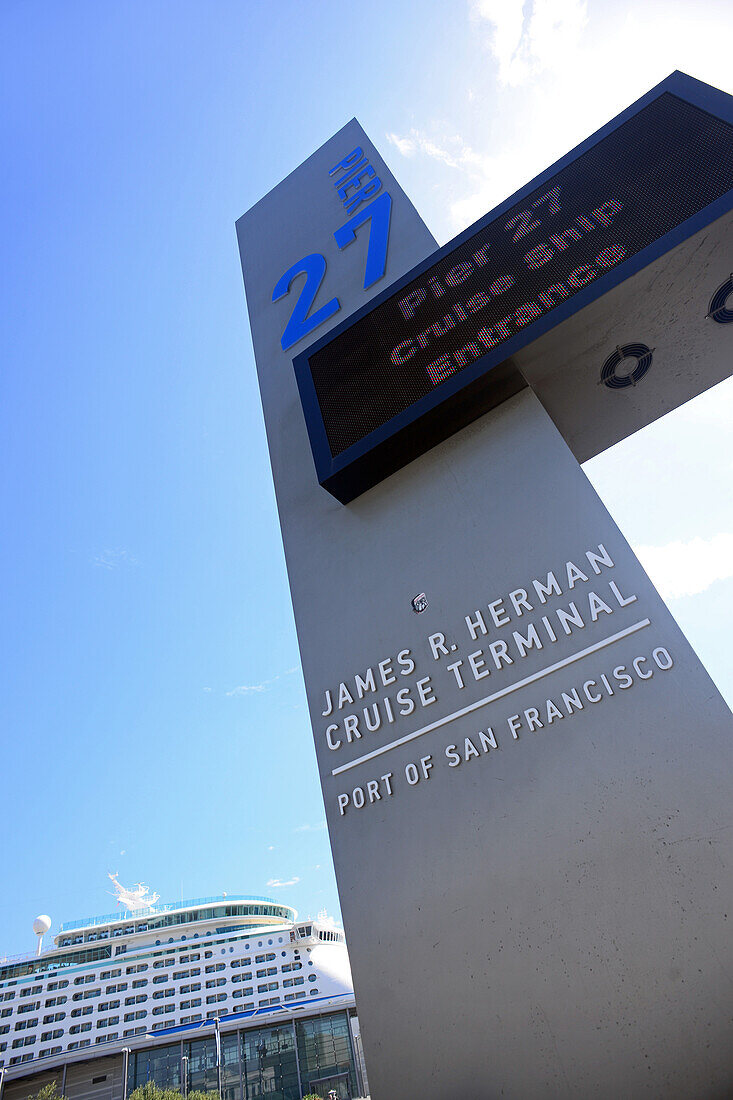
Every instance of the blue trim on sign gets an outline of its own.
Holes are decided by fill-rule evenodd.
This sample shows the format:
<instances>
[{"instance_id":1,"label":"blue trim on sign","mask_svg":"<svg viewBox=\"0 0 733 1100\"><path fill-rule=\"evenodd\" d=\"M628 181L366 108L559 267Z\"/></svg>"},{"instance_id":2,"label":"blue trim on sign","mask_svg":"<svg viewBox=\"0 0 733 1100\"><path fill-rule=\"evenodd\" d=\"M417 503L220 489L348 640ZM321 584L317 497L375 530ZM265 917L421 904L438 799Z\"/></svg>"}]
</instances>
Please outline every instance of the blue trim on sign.
<instances>
[{"instance_id":1,"label":"blue trim on sign","mask_svg":"<svg viewBox=\"0 0 733 1100\"><path fill-rule=\"evenodd\" d=\"M536 320L528 327L444 381L434 390L336 456L332 456L309 364L310 358L349 328L502 215L555 176L664 94L671 94L733 126L733 97L679 71L675 71L607 124L445 245L431 254L294 358L293 363L319 482L322 484L461 391L486 373L632 276L733 208L733 188L729 191L657 240L612 269Z\"/></svg>"}]
</instances>

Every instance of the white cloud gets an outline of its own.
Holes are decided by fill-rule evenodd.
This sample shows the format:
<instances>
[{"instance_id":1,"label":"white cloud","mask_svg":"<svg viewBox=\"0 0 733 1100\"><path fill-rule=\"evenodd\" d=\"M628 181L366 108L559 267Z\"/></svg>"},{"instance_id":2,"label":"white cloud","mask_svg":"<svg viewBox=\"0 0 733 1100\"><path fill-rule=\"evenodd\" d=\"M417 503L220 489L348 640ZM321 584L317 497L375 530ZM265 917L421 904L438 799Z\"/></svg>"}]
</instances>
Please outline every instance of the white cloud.
<instances>
[{"instance_id":1,"label":"white cloud","mask_svg":"<svg viewBox=\"0 0 733 1100\"><path fill-rule=\"evenodd\" d=\"M246 684L237 686L224 694L228 697L239 696L255 693L260 693L268 690L269 686L286 677L298 671L298 666L286 670L283 673L261 682L253 684Z\"/></svg>"},{"instance_id":2,"label":"white cloud","mask_svg":"<svg viewBox=\"0 0 733 1100\"><path fill-rule=\"evenodd\" d=\"M733 533L720 533L708 539L697 537L687 541L675 541L663 546L640 546L635 548L638 557L662 596L667 599L672 599L699 594L707 589L717 581L733 577Z\"/></svg>"},{"instance_id":3,"label":"white cloud","mask_svg":"<svg viewBox=\"0 0 733 1100\"><path fill-rule=\"evenodd\" d=\"M517 78L522 67L522 63L519 57L524 25L523 0L475 0L470 10L476 23L488 23L490 28L488 42L489 47L498 63L500 81L507 83L513 83L512 77Z\"/></svg>"},{"instance_id":4,"label":"white cloud","mask_svg":"<svg viewBox=\"0 0 733 1100\"><path fill-rule=\"evenodd\" d=\"M489 24L489 48L497 61L499 83L516 87L546 69L567 61L577 49L588 21L587 0L534 0L531 6L520 0L474 0L470 11L475 22Z\"/></svg>"},{"instance_id":5,"label":"white cloud","mask_svg":"<svg viewBox=\"0 0 733 1100\"><path fill-rule=\"evenodd\" d=\"M643 6L623 0L589 9L584 0L471 0L468 6L479 55L488 51L496 64L467 66L459 134L455 119L421 124L405 133L390 133L387 140L404 156L418 162L423 158L450 174L446 177L423 175L428 188L440 192L435 214L448 224L434 226L440 240L453 235L503 201L677 68L724 89L732 84L728 42L733 24L731 9L704 3L694 7L679 0L648 0Z\"/></svg>"},{"instance_id":6,"label":"white cloud","mask_svg":"<svg viewBox=\"0 0 733 1100\"><path fill-rule=\"evenodd\" d=\"M264 681L258 684L240 685L225 693L227 697L239 696L254 693L260 693L267 690L267 688L277 677L270 680Z\"/></svg>"},{"instance_id":7,"label":"white cloud","mask_svg":"<svg viewBox=\"0 0 733 1100\"><path fill-rule=\"evenodd\" d=\"M395 146L402 155L408 157L415 154L417 147L416 142L412 136L402 137L389 131L386 135L388 141Z\"/></svg>"},{"instance_id":8,"label":"white cloud","mask_svg":"<svg viewBox=\"0 0 733 1100\"><path fill-rule=\"evenodd\" d=\"M125 565L134 566L138 565L138 560L124 548L108 548L94 555L91 560L94 566L104 568L108 570L115 570Z\"/></svg>"},{"instance_id":9,"label":"white cloud","mask_svg":"<svg viewBox=\"0 0 733 1100\"><path fill-rule=\"evenodd\" d=\"M295 885L301 881L299 877L295 876L285 882L278 879L272 879L268 880L267 885L269 887L278 888L287 887Z\"/></svg>"},{"instance_id":10,"label":"white cloud","mask_svg":"<svg viewBox=\"0 0 733 1100\"><path fill-rule=\"evenodd\" d=\"M314 825L310 824L302 824L294 828L294 832L307 832L320 831L326 828L326 821L324 820Z\"/></svg>"},{"instance_id":11,"label":"white cloud","mask_svg":"<svg viewBox=\"0 0 733 1100\"><path fill-rule=\"evenodd\" d=\"M397 148L399 152L406 156L411 156L418 152L445 165L449 168L483 172L487 171L493 162L491 157L477 153L456 134L448 136L440 141L433 139L418 129L412 128L407 136L401 137L393 133L387 133L387 140Z\"/></svg>"}]
</instances>

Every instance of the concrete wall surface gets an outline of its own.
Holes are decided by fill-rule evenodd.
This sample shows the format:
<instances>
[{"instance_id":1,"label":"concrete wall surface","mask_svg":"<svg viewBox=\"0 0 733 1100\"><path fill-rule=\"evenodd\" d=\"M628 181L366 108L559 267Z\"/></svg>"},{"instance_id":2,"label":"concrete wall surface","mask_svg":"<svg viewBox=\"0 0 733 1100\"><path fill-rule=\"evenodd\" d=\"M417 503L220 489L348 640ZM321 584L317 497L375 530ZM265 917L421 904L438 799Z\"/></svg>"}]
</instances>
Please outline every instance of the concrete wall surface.
<instances>
[{"instance_id":1,"label":"concrete wall surface","mask_svg":"<svg viewBox=\"0 0 733 1100\"><path fill-rule=\"evenodd\" d=\"M340 506L316 482L291 361L278 342L292 303L279 312L270 300L277 278L306 250L324 252L338 215L323 180L354 131L335 137L237 223L249 311L297 628L373 1100L585 1097L717 1098L733 1094L733 963L731 873L733 730L730 712L538 399L527 389L351 503ZM394 278L428 251L431 238L370 145L396 196L387 278ZM357 257L333 283L347 312L364 303ZM416 614L411 601L423 593L428 607Z\"/></svg>"}]
</instances>

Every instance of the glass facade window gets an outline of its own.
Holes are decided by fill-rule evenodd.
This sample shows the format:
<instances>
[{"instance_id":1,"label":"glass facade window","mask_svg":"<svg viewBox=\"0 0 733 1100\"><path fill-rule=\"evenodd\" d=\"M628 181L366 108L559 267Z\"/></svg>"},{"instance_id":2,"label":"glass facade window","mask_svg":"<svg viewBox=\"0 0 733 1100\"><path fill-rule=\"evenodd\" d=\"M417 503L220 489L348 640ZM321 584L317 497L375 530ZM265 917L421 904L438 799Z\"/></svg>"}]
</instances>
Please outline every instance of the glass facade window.
<instances>
[{"instance_id":1,"label":"glass facade window","mask_svg":"<svg viewBox=\"0 0 733 1100\"><path fill-rule=\"evenodd\" d=\"M351 1057L348 1016L342 1011L307 1020L298 1020L276 1025L221 1033L221 1069L223 1100L298 1100L309 1091L325 1097L333 1087L341 1100L358 1095L357 1083ZM181 1075L182 1055L187 1059L187 1092L197 1090L215 1092L217 1088L216 1042L212 1034L199 1039L181 1041L150 1049L132 1051L129 1060L128 1093L150 1080L162 1088L182 1089ZM181 1022L198 1022L202 1017L193 1015Z\"/></svg>"},{"instance_id":2,"label":"glass facade window","mask_svg":"<svg viewBox=\"0 0 733 1100\"><path fill-rule=\"evenodd\" d=\"M282 1100L300 1100L301 1095L297 1061L295 1035L291 1024L243 1032L241 1042L242 1088L238 1093L225 1088L225 1100L247 1100L264 1095Z\"/></svg>"},{"instance_id":3,"label":"glass facade window","mask_svg":"<svg viewBox=\"0 0 733 1100\"><path fill-rule=\"evenodd\" d=\"M347 1013L341 1012L310 1020L298 1021L296 1025L301 1076L304 1092L315 1092L325 1096L332 1087L342 1096L356 1095L356 1083L353 1071ZM344 1091L344 1084L348 1088L348 1092Z\"/></svg>"}]
</instances>

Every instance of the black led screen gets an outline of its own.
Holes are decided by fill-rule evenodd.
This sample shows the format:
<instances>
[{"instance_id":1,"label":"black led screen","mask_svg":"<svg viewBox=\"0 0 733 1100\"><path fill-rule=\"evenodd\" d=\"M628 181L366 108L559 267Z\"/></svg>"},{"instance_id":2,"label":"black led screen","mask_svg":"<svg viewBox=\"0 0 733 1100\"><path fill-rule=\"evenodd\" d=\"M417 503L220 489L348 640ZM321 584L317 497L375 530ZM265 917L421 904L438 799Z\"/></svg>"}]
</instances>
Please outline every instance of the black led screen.
<instances>
[{"instance_id":1,"label":"black led screen","mask_svg":"<svg viewBox=\"0 0 733 1100\"><path fill-rule=\"evenodd\" d=\"M640 251L733 187L733 127L668 93L653 102L515 207L485 227L310 357L310 369L332 455L336 456L492 349L511 337L622 260Z\"/></svg>"}]
</instances>

